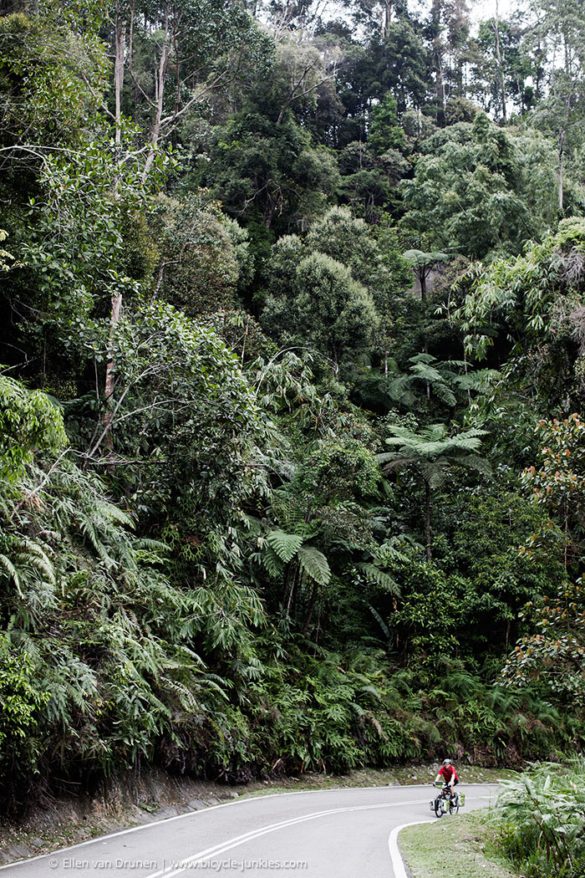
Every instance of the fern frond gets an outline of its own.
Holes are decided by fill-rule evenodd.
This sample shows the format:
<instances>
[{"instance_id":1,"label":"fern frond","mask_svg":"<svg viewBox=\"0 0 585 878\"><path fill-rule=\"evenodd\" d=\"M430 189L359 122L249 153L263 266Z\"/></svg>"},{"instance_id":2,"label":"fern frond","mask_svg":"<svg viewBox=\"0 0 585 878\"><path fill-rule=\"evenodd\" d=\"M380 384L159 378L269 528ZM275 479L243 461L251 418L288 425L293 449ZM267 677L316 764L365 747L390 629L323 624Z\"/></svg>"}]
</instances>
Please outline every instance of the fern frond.
<instances>
[{"instance_id":1,"label":"fern frond","mask_svg":"<svg viewBox=\"0 0 585 878\"><path fill-rule=\"evenodd\" d=\"M439 382L433 385L433 391L436 397L447 406L452 407L456 405L457 399L452 390L445 384L441 382Z\"/></svg>"},{"instance_id":2,"label":"fern frond","mask_svg":"<svg viewBox=\"0 0 585 878\"><path fill-rule=\"evenodd\" d=\"M284 564L290 562L302 545L304 539L301 535L287 533L281 530L273 530L268 533L266 539L269 545Z\"/></svg>"},{"instance_id":3,"label":"fern frond","mask_svg":"<svg viewBox=\"0 0 585 878\"><path fill-rule=\"evenodd\" d=\"M5 554L0 554L0 566L3 567L9 578L14 584L20 597L23 597L20 584L20 580L18 572L16 568L9 558Z\"/></svg>"},{"instance_id":4,"label":"fern frond","mask_svg":"<svg viewBox=\"0 0 585 878\"><path fill-rule=\"evenodd\" d=\"M331 578L331 572L327 558L324 554L314 547L310 546L301 546L298 551L297 556L302 570L308 577L320 585L327 585Z\"/></svg>"},{"instance_id":5,"label":"fern frond","mask_svg":"<svg viewBox=\"0 0 585 878\"><path fill-rule=\"evenodd\" d=\"M274 550L269 545L262 555L262 563L264 567L271 576L275 577L282 573L283 567L283 563Z\"/></svg>"},{"instance_id":6,"label":"fern frond","mask_svg":"<svg viewBox=\"0 0 585 878\"><path fill-rule=\"evenodd\" d=\"M356 565L361 572L365 575L366 580L381 587L385 591L396 596L400 595L400 587L394 578L375 565L370 563L360 563Z\"/></svg>"}]
</instances>

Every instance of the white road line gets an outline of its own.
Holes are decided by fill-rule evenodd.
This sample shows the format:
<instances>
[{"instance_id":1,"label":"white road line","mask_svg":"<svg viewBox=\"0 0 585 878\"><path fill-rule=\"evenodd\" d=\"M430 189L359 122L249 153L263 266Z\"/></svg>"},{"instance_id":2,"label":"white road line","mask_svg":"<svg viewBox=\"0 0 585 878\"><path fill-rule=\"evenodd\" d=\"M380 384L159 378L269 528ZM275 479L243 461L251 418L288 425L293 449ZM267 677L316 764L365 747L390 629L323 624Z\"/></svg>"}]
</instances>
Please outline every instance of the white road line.
<instances>
[{"instance_id":1,"label":"white road line","mask_svg":"<svg viewBox=\"0 0 585 878\"><path fill-rule=\"evenodd\" d=\"M400 825L392 829L388 838L388 846L394 874L394 878L409 878L402 855L401 855L398 843L398 837L401 831L407 827L436 822L429 818L428 819L419 821L414 821ZM479 796L478 798L488 801L491 801L493 797L489 796Z\"/></svg>"},{"instance_id":2,"label":"white road line","mask_svg":"<svg viewBox=\"0 0 585 878\"><path fill-rule=\"evenodd\" d=\"M143 824L114 832L72 845L57 849L48 853L39 855L0 866L0 871L25 865L49 857L54 857L64 853L91 845L106 844L109 840L133 833L150 829L152 827L198 816L218 809L245 805L260 802L273 798L282 798L306 795L314 796L329 793L340 793L362 791L385 790L399 790L405 792L410 789L427 788L429 783L417 784L358 787L343 787L314 790L300 790L288 793L274 793L256 796L251 795L239 800L206 807L196 811L190 811L182 814L156 820ZM478 786L485 787L485 783L465 784L466 788ZM497 781L492 784L497 786Z\"/></svg>"},{"instance_id":3,"label":"white road line","mask_svg":"<svg viewBox=\"0 0 585 878\"><path fill-rule=\"evenodd\" d=\"M268 799L321 794L351 792L358 790L364 791L393 789L405 791L409 789L429 786L427 784L410 784L393 786L347 787L331 788L316 790L300 790L287 793L272 793L255 796L250 794L236 801L207 806L195 811L190 811L177 815L160 819L86 840L86 841L60 848L50 852L10 863L0 866L0 871L31 863L50 856L54 857L60 854L91 845L104 844L108 841L129 834L146 830L152 827L198 816L219 809L245 805L260 802Z\"/></svg>"},{"instance_id":4,"label":"white road line","mask_svg":"<svg viewBox=\"0 0 585 878\"><path fill-rule=\"evenodd\" d=\"M401 855L398 844L398 835L404 829L411 826L429 823L434 821L427 819L423 821L415 821L403 824L394 828L389 835L388 840L388 844L394 878L409 878L402 855Z\"/></svg>"},{"instance_id":5,"label":"white road line","mask_svg":"<svg viewBox=\"0 0 585 878\"><path fill-rule=\"evenodd\" d=\"M192 867L195 863L204 862L215 856L223 854L247 842L279 830L334 814L398 807L406 805L414 805L423 804L427 800L411 800L397 803L385 803L374 805L366 805L331 809L304 815L274 824L269 825L225 841L211 848L205 849L170 866L165 869L150 874L145 878L174 878Z\"/></svg>"}]
</instances>

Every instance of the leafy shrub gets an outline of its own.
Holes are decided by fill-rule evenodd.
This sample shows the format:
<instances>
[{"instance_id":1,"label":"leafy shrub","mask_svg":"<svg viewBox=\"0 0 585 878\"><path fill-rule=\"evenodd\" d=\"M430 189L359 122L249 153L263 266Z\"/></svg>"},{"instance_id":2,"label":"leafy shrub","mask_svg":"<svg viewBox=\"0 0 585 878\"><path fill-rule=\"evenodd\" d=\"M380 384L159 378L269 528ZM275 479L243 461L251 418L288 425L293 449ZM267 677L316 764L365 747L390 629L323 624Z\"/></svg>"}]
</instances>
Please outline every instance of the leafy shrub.
<instances>
[{"instance_id":1,"label":"leafy shrub","mask_svg":"<svg viewBox=\"0 0 585 878\"><path fill-rule=\"evenodd\" d=\"M5 808L11 804L11 792L15 783L28 783L37 770L37 761L41 745L40 738L39 720L50 697L48 692L39 687L35 677L35 667L30 656L11 647L8 637L0 634L0 807Z\"/></svg>"},{"instance_id":2,"label":"leafy shrub","mask_svg":"<svg viewBox=\"0 0 585 878\"><path fill-rule=\"evenodd\" d=\"M516 867L528 878L546 878L553 875L559 878L580 878L585 872L585 758L579 757L564 765L547 763L532 768L518 781L507 781L498 801L497 821L502 849Z\"/></svg>"}]
</instances>

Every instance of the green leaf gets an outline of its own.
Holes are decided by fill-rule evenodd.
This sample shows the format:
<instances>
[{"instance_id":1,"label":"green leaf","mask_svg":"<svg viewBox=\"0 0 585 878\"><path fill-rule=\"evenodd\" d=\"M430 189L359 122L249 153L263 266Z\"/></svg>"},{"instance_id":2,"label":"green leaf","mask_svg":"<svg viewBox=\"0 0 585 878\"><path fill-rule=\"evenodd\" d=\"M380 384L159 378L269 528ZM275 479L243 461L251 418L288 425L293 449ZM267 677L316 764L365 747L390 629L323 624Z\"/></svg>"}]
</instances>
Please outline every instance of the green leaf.
<instances>
[{"instance_id":1,"label":"green leaf","mask_svg":"<svg viewBox=\"0 0 585 878\"><path fill-rule=\"evenodd\" d=\"M23 596L20 585L20 581L17 569L6 555L0 553L0 566L4 568L9 577L14 583L18 592L21 597Z\"/></svg>"},{"instance_id":2,"label":"green leaf","mask_svg":"<svg viewBox=\"0 0 585 878\"><path fill-rule=\"evenodd\" d=\"M327 585L331 578L331 571L327 559L324 554L314 547L310 546L301 546L298 551L298 559L303 572L319 585Z\"/></svg>"},{"instance_id":3,"label":"green leaf","mask_svg":"<svg viewBox=\"0 0 585 878\"><path fill-rule=\"evenodd\" d=\"M370 563L361 563L356 566L365 576L367 581L379 586L389 593L398 596L400 593L400 585L388 574L375 565Z\"/></svg>"},{"instance_id":4,"label":"green leaf","mask_svg":"<svg viewBox=\"0 0 585 878\"><path fill-rule=\"evenodd\" d=\"M275 530L268 533L266 539L269 545L280 559L280 560L287 564L295 556L302 545L304 537L294 534L288 534L281 530Z\"/></svg>"}]
</instances>

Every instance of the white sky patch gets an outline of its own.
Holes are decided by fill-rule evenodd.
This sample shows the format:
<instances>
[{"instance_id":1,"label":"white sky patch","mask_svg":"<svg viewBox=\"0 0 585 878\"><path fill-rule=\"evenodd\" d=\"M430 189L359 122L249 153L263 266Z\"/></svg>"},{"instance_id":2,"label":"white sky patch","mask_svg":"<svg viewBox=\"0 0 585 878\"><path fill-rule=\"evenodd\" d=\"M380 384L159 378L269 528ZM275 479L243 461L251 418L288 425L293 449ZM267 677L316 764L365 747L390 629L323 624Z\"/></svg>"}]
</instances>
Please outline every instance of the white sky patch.
<instances>
[{"instance_id":1,"label":"white sky patch","mask_svg":"<svg viewBox=\"0 0 585 878\"><path fill-rule=\"evenodd\" d=\"M481 21L495 17L497 6L500 19L506 19L522 5L523 0L468 0L471 21L476 27ZM336 0L318 0L317 4L319 13L326 22L333 19L351 20L351 15L348 8ZM425 19L431 9L431 0L408 0L408 7L411 12Z\"/></svg>"},{"instance_id":2,"label":"white sky patch","mask_svg":"<svg viewBox=\"0 0 585 878\"><path fill-rule=\"evenodd\" d=\"M477 0L474 2L470 3L470 13L472 21L476 22L495 17L496 13L496 5L498 6L499 17L503 19L508 17L514 10L517 5L515 0L501 0L496 4L496 0Z\"/></svg>"}]
</instances>

